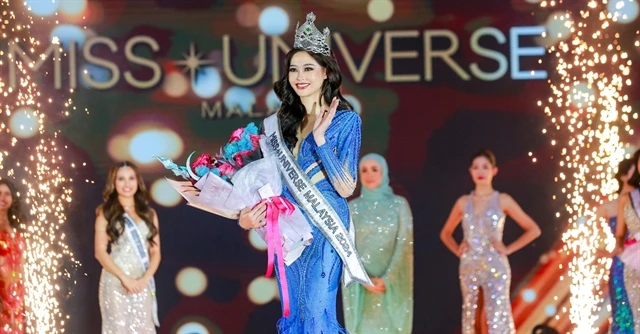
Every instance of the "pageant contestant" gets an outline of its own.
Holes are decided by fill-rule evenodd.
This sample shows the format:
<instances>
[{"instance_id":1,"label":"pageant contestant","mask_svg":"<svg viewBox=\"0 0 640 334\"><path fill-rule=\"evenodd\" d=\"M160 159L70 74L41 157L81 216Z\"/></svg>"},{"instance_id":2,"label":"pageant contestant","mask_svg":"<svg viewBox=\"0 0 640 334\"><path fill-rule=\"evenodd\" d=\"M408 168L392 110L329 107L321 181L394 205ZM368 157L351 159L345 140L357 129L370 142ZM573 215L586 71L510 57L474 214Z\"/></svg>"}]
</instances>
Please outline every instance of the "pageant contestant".
<instances>
[{"instance_id":1,"label":"pageant contestant","mask_svg":"<svg viewBox=\"0 0 640 334\"><path fill-rule=\"evenodd\" d=\"M355 190L361 137L361 120L341 94L340 89L342 80L340 70L327 42L330 30L318 31L314 24L315 14L309 13L305 23L296 28L293 48L286 56L285 62L288 72L274 84L274 90L282 104L278 112L264 120L263 126L268 143L276 156L283 183L282 197L290 201L299 207L312 227L313 240L302 252L299 258L285 269L290 310L289 316L282 317L277 324L279 333L345 333L344 329L338 324L336 314L336 296L343 271L347 282L354 279L371 285L349 236L349 211L346 199ZM265 204L241 211L239 223L243 228L260 228L265 225ZM281 297L283 288L281 280L283 273L277 269Z\"/></svg>"},{"instance_id":2,"label":"pageant contestant","mask_svg":"<svg viewBox=\"0 0 640 334\"><path fill-rule=\"evenodd\" d=\"M159 326L155 293L154 275L160 263L160 242L158 230L158 218L155 211L148 204L148 194L144 182L136 166L129 162L115 164L110 170L103 194L103 203L98 207L95 228L95 255L103 268L99 286L99 298L102 320L102 333L156 333L156 326ZM106 252L110 248L110 253Z\"/></svg>"},{"instance_id":3,"label":"pageant contestant","mask_svg":"<svg viewBox=\"0 0 640 334\"><path fill-rule=\"evenodd\" d=\"M359 168L362 187L360 197L349 202L356 238L356 248L361 256L365 268L374 283L373 287L357 284L343 289L343 302L346 327L350 334L383 333L411 333L413 316L413 222L411 210L406 199L395 194L389 185L388 166L386 160L378 154L368 154L361 159Z\"/></svg>"},{"instance_id":4,"label":"pageant contestant","mask_svg":"<svg viewBox=\"0 0 640 334\"><path fill-rule=\"evenodd\" d=\"M624 282L624 275L625 267L619 256L615 255L612 259L608 283L611 308L611 315L612 319L610 327L611 333L617 334L621 333L634 334L633 323L633 318ZM617 198L600 206L597 211L598 216L605 218L608 222L614 236L616 231L618 204L620 198L627 197L629 192L634 188L627 183L635 171L634 162L630 159L625 159L619 165L615 177L619 185Z\"/></svg>"},{"instance_id":5,"label":"pageant contestant","mask_svg":"<svg viewBox=\"0 0 640 334\"><path fill-rule=\"evenodd\" d=\"M0 182L0 334L15 334L24 333L24 286L22 280L23 270L22 263L25 244L21 238L18 226L25 221L18 192L15 186L3 178Z\"/></svg>"},{"instance_id":6,"label":"pageant contestant","mask_svg":"<svg viewBox=\"0 0 640 334\"><path fill-rule=\"evenodd\" d=\"M625 261L624 274L624 282L633 318L633 328L636 333L640 333L640 270L639 266L637 244L640 240L640 150L635 152L632 161L635 169L631 177L627 182L632 188L626 196L621 196L619 200L616 231L616 249L615 254L620 254L620 258L624 262L628 255L634 258L635 268ZM631 247L631 254L625 254L626 247Z\"/></svg>"},{"instance_id":7,"label":"pageant contestant","mask_svg":"<svg viewBox=\"0 0 640 334\"><path fill-rule=\"evenodd\" d=\"M441 232L441 239L447 248L460 258L459 274L463 299L462 314L462 334L477 334L485 330L492 334L503 333L516 334L510 300L510 290L511 272L507 256L524 247L540 235L540 230L536 223L526 214L511 196L494 190L491 181L498 171L494 154L488 150L482 150L472 157L470 171L475 187L471 194L460 197L455 204ZM503 245L502 237L505 220L507 214L524 229L524 234L508 246ZM456 227L462 221L464 240L458 245L452 235ZM487 326L483 329L481 321Z\"/></svg>"}]
</instances>

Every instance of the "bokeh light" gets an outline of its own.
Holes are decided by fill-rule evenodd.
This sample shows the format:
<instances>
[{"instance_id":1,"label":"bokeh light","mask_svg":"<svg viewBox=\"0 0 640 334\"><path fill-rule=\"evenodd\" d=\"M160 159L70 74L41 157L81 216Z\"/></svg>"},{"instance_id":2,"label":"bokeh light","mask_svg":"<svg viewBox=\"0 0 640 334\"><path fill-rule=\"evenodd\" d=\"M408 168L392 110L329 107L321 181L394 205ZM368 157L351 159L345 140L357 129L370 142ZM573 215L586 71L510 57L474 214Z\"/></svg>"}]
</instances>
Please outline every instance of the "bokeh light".
<instances>
[{"instance_id":1,"label":"bokeh light","mask_svg":"<svg viewBox=\"0 0 640 334\"><path fill-rule=\"evenodd\" d=\"M69 51L71 41L75 41L76 45L78 49L83 45L86 39L86 35L84 30L78 26L67 24L62 24L57 26L52 30L50 35L52 40L55 36L57 38L65 51Z\"/></svg>"},{"instance_id":2,"label":"bokeh light","mask_svg":"<svg viewBox=\"0 0 640 334\"><path fill-rule=\"evenodd\" d=\"M262 251L267 250L267 245L263 239L260 236L253 228L249 232L248 237L251 245L256 249Z\"/></svg>"},{"instance_id":3,"label":"bokeh light","mask_svg":"<svg viewBox=\"0 0 640 334\"><path fill-rule=\"evenodd\" d=\"M206 289L208 285L207 276L200 269L193 267L185 267L177 274L176 279L176 286L179 291L184 295L190 297L195 297L201 295Z\"/></svg>"},{"instance_id":4,"label":"bokeh light","mask_svg":"<svg viewBox=\"0 0 640 334\"><path fill-rule=\"evenodd\" d=\"M151 196L154 201L159 204L165 207L173 207L177 205L182 201L182 197L169 183L164 177L155 181L152 185L150 189Z\"/></svg>"},{"instance_id":5,"label":"bokeh light","mask_svg":"<svg viewBox=\"0 0 640 334\"><path fill-rule=\"evenodd\" d=\"M174 131L167 129L156 128L143 130L133 135L129 143L129 153L133 160L140 164L148 164L156 162L155 156L160 156L175 159L182 153L183 147L183 141Z\"/></svg>"},{"instance_id":6,"label":"bokeh light","mask_svg":"<svg viewBox=\"0 0 640 334\"><path fill-rule=\"evenodd\" d=\"M86 64L82 66L82 71L80 74L80 84L85 88L89 89L91 88L85 78L85 74L88 74L92 81L98 83L105 83L109 81L112 77L112 73L107 69L103 67L97 65L91 64Z\"/></svg>"},{"instance_id":7,"label":"bokeh light","mask_svg":"<svg viewBox=\"0 0 640 334\"><path fill-rule=\"evenodd\" d=\"M557 43L570 37L571 33L571 27L573 23L570 18L569 14L561 11L553 11L548 17L545 23L545 30L544 41L545 45L549 46Z\"/></svg>"},{"instance_id":8,"label":"bokeh light","mask_svg":"<svg viewBox=\"0 0 640 334\"><path fill-rule=\"evenodd\" d=\"M640 7L637 0L610 0L607 4L607 10L611 13L613 21L620 23L627 24L632 22L636 20L638 16L640 11Z\"/></svg>"},{"instance_id":9,"label":"bokeh light","mask_svg":"<svg viewBox=\"0 0 640 334\"><path fill-rule=\"evenodd\" d=\"M393 16L394 10L394 3L390 0L370 0L367 6L367 12L369 16L373 21L378 22L384 22L388 20Z\"/></svg>"},{"instance_id":10,"label":"bokeh light","mask_svg":"<svg viewBox=\"0 0 640 334\"><path fill-rule=\"evenodd\" d=\"M522 297L525 302L529 303L533 302L536 298L536 292L532 289L527 289L523 291L522 296Z\"/></svg>"},{"instance_id":11,"label":"bokeh light","mask_svg":"<svg viewBox=\"0 0 640 334\"><path fill-rule=\"evenodd\" d=\"M250 300L254 303L258 305L262 305L267 303L274 299L279 294L277 284L275 280L271 278L260 276L255 279L249 284L248 289L248 296Z\"/></svg>"},{"instance_id":12,"label":"bokeh light","mask_svg":"<svg viewBox=\"0 0 640 334\"><path fill-rule=\"evenodd\" d=\"M33 109L29 107L23 107L16 110L11 116L9 122L9 128L11 132L14 136L22 139L31 137L38 133L39 127L37 115Z\"/></svg>"},{"instance_id":13,"label":"bokeh light","mask_svg":"<svg viewBox=\"0 0 640 334\"><path fill-rule=\"evenodd\" d=\"M126 135L117 135L109 139L108 145L107 147L107 151L111 158L116 161L126 161L131 159L131 156L129 154L129 147L130 137Z\"/></svg>"},{"instance_id":14,"label":"bokeh light","mask_svg":"<svg viewBox=\"0 0 640 334\"><path fill-rule=\"evenodd\" d=\"M281 102L278 98L275 92L276 91L270 90L268 94L266 95L265 102L268 109L269 110L277 110L281 107Z\"/></svg>"},{"instance_id":15,"label":"bokeh light","mask_svg":"<svg viewBox=\"0 0 640 334\"><path fill-rule=\"evenodd\" d=\"M593 102L596 98L594 89L584 82L575 82L572 91L573 95L571 98L571 102L574 106L579 107L586 106L589 102Z\"/></svg>"},{"instance_id":16,"label":"bokeh light","mask_svg":"<svg viewBox=\"0 0 640 334\"><path fill-rule=\"evenodd\" d=\"M163 90L165 94L171 97L176 98L184 96L189 90L189 82L186 76L182 73L174 71L174 72L167 73L164 77L163 86Z\"/></svg>"},{"instance_id":17,"label":"bokeh light","mask_svg":"<svg viewBox=\"0 0 640 334\"><path fill-rule=\"evenodd\" d=\"M219 72L215 67L208 66L201 69L201 71L197 74L192 82L192 88L194 92L198 97L203 98L210 98L216 96L219 92L222 86L222 79Z\"/></svg>"},{"instance_id":18,"label":"bokeh light","mask_svg":"<svg viewBox=\"0 0 640 334\"><path fill-rule=\"evenodd\" d=\"M207 328L201 323L197 322L189 322L182 324L177 330L176 334L211 334Z\"/></svg>"},{"instance_id":19,"label":"bokeh light","mask_svg":"<svg viewBox=\"0 0 640 334\"><path fill-rule=\"evenodd\" d=\"M277 36L282 34L286 32L288 28L289 24L289 17L285 10L279 7L271 6L264 9L260 15L259 20L259 26L262 32L267 35L273 36Z\"/></svg>"},{"instance_id":20,"label":"bokeh light","mask_svg":"<svg viewBox=\"0 0 640 334\"><path fill-rule=\"evenodd\" d=\"M353 107L354 111L360 115L361 113L361 104L360 102L355 96L346 94L348 95L344 95L344 97Z\"/></svg>"},{"instance_id":21,"label":"bokeh light","mask_svg":"<svg viewBox=\"0 0 640 334\"><path fill-rule=\"evenodd\" d=\"M230 110L237 108L246 113L255 105L256 101L255 94L249 89L244 87L240 87L236 86L228 89L224 95L224 103L226 108Z\"/></svg>"},{"instance_id":22,"label":"bokeh light","mask_svg":"<svg viewBox=\"0 0 640 334\"><path fill-rule=\"evenodd\" d=\"M241 26L249 28L257 27L260 14L260 9L256 4L252 3L245 3L237 7L236 18Z\"/></svg>"},{"instance_id":23,"label":"bokeh light","mask_svg":"<svg viewBox=\"0 0 640 334\"><path fill-rule=\"evenodd\" d=\"M85 10L87 6L87 0L60 0L59 10L63 14L70 16L74 16L82 14Z\"/></svg>"},{"instance_id":24,"label":"bokeh light","mask_svg":"<svg viewBox=\"0 0 640 334\"><path fill-rule=\"evenodd\" d=\"M557 310L556 306L552 304L548 304L545 308L544 311L546 316L551 317L555 315L557 311Z\"/></svg>"},{"instance_id":25,"label":"bokeh light","mask_svg":"<svg viewBox=\"0 0 640 334\"><path fill-rule=\"evenodd\" d=\"M40 16L49 16L54 14L58 9L60 5L60 1L56 0L25 0L24 3L30 9L33 14Z\"/></svg>"}]
</instances>

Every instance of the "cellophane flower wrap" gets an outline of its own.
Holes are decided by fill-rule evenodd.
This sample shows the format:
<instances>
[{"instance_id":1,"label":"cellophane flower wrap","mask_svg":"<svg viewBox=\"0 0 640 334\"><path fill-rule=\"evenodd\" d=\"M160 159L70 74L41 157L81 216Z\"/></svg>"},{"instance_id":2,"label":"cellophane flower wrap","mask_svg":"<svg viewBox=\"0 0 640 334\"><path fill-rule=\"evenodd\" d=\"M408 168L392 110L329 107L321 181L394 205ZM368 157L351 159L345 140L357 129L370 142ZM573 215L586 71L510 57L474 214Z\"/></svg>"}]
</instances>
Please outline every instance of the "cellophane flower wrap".
<instances>
[{"instance_id":1,"label":"cellophane flower wrap","mask_svg":"<svg viewBox=\"0 0 640 334\"><path fill-rule=\"evenodd\" d=\"M275 157L266 143L266 136L258 134L258 130L252 122L246 127L234 131L229 141L217 155L202 154L192 163L188 162L186 166L178 166L169 158L156 157L165 167L187 181L167 180L185 199L189 205L217 215L232 219L238 219L240 210L253 207L268 199L262 197L259 191L268 185L272 192L271 197L280 197L282 190L282 183ZM294 205L294 211L290 215L280 214L278 219L285 262L289 265L298 258L305 246L309 245L312 239L311 228L308 222L298 207ZM263 240L267 241L265 228L255 229Z\"/></svg>"}]
</instances>

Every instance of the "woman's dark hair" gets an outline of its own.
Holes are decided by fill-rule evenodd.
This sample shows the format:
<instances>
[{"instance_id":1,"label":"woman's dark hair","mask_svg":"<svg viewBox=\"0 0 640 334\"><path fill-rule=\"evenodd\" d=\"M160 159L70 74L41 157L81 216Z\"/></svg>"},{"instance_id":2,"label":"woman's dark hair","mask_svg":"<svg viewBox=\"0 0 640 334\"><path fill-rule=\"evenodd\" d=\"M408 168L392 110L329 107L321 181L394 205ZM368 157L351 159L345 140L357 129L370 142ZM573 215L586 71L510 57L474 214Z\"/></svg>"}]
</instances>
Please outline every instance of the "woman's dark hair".
<instances>
[{"instance_id":1,"label":"woman's dark hair","mask_svg":"<svg viewBox=\"0 0 640 334\"><path fill-rule=\"evenodd\" d=\"M307 52L320 66L326 70L327 79L324 80L321 90L319 105L320 107L326 101L330 102L335 96L340 100L338 110L353 110L352 106L341 94L340 89L342 82L342 77L336 60L334 56L327 56L295 48L287 53L285 60L285 67L286 71L280 80L274 84L274 91L282 103L278 112L279 121L285 142L292 148L297 144L297 132L307 112L298 95L293 89L288 81L289 69L293 56L299 52Z\"/></svg>"},{"instance_id":2,"label":"woman's dark hair","mask_svg":"<svg viewBox=\"0 0 640 334\"><path fill-rule=\"evenodd\" d=\"M619 195L622 191L623 186L623 182L622 177L625 176L634 165L634 163L632 159L624 159L619 163L617 172L616 172L615 176L614 176L618 183L618 188L617 192Z\"/></svg>"},{"instance_id":3,"label":"woman's dark hair","mask_svg":"<svg viewBox=\"0 0 640 334\"><path fill-rule=\"evenodd\" d=\"M555 329L547 325L543 324L538 324L540 325L535 326L533 330L532 329L532 334L559 334L559 332Z\"/></svg>"},{"instance_id":4,"label":"woman's dark hair","mask_svg":"<svg viewBox=\"0 0 640 334\"><path fill-rule=\"evenodd\" d=\"M487 149L482 149L475 153L472 157L470 163L472 165L474 160L479 157L485 157L490 163L493 167L497 167L496 159L494 154L491 150Z\"/></svg>"},{"instance_id":5,"label":"woman's dark hair","mask_svg":"<svg viewBox=\"0 0 640 334\"><path fill-rule=\"evenodd\" d=\"M144 220L150 232L148 240L152 246L156 242L152 239L158 234L158 230L153 222L154 212L149 205L149 195L141 175L136 165L128 161L114 164L109 171L106 184L103 193L103 203L97 209L98 215L101 211L108 222L107 227L107 233L110 239L110 243L116 242L124 231L124 220L123 216L125 212L118 199L118 195L115 186L118 171L124 167L132 168L136 176L138 188L134 196L135 210L138 216Z\"/></svg>"},{"instance_id":6,"label":"woman's dark hair","mask_svg":"<svg viewBox=\"0 0 640 334\"><path fill-rule=\"evenodd\" d=\"M6 179L0 179L0 185L4 185L8 187L12 198L12 204L7 212L8 216L9 223L12 228L16 230L20 230L20 224L26 222L26 218L22 209L22 204L20 196L18 196L18 189L13 183Z\"/></svg>"},{"instance_id":7,"label":"woman's dark hair","mask_svg":"<svg viewBox=\"0 0 640 334\"><path fill-rule=\"evenodd\" d=\"M628 184L636 188L640 188L640 172L638 169L638 164L640 160L640 149L638 149L634 154L631 160L632 160L633 165L636 167L631 177L628 181Z\"/></svg>"}]
</instances>

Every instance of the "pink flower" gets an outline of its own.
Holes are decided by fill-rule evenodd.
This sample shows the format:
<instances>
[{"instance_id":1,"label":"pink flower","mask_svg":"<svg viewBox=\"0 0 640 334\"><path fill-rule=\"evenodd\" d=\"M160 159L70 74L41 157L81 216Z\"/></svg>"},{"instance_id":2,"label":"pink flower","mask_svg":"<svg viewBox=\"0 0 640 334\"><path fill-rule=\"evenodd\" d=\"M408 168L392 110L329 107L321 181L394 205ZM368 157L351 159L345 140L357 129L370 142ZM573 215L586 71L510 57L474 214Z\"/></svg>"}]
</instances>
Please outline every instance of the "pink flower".
<instances>
[{"instance_id":1,"label":"pink flower","mask_svg":"<svg viewBox=\"0 0 640 334\"><path fill-rule=\"evenodd\" d=\"M199 156L191 165L192 170L194 170L199 166L204 166L209 167L213 164L214 160L212 156L210 154L204 153Z\"/></svg>"},{"instance_id":2,"label":"pink flower","mask_svg":"<svg viewBox=\"0 0 640 334\"><path fill-rule=\"evenodd\" d=\"M237 166L241 167L240 168L244 166L245 161L244 159L249 156L253 154L255 151L255 149L250 149L252 150L248 150L242 151L237 153L233 158ZM251 162L253 161L249 161L249 163Z\"/></svg>"},{"instance_id":3,"label":"pink flower","mask_svg":"<svg viewBox=\"0 0 640 334\"><path fill-rule=\"evenodd\" d=\"M258 148L259 146L260 135L256 135L250 134L252 135L249 135L252 145L254 148Z\"/></svg>"},{"instance_id":4,"label":"pink flower","mask_svg":"<svg viewBox=\"0 0 640 334\"><path fill-rule=\"evenodd\" d=\"M243 166L242 156L239 154L238 154L234 156L234 160L236 164L239 168L242 168Z\"/></svg>"},{"instance_id":5,"label":"pink flower","mask_svg":"<svg viewBox=\"0 0 640 334\"><path fill-rule=\"evenodd\" d=\"M219 168L221 176L228 176L232 175L235 171L235 170L232 165L228 163L223 163Z\"/></svg>"},{"instance_id":6,"label":"pink flower","mask_svg":"<svg viewBox=\"0 0 640 334\"><path fill-rule=\"evenodd\" d=\"M229 142L231 142L236 141L241 139L244 131L244 128L239 128L234 131L233 132L229 140Z\"/></svg>"}]
</instances>

